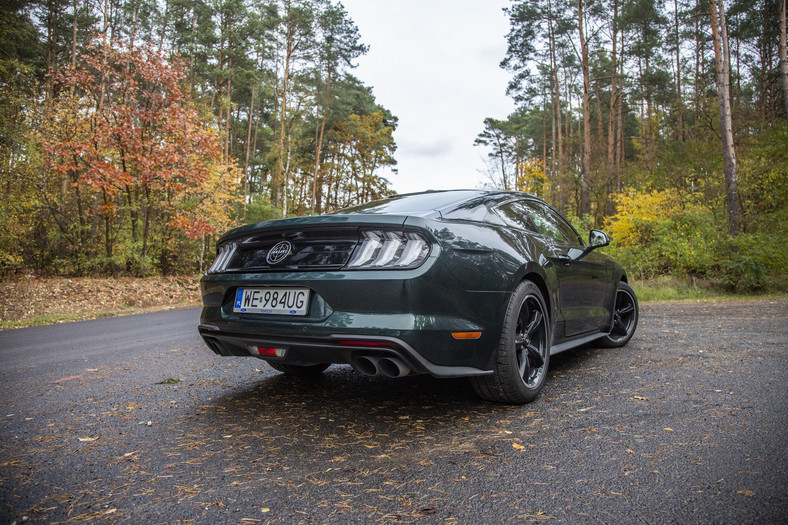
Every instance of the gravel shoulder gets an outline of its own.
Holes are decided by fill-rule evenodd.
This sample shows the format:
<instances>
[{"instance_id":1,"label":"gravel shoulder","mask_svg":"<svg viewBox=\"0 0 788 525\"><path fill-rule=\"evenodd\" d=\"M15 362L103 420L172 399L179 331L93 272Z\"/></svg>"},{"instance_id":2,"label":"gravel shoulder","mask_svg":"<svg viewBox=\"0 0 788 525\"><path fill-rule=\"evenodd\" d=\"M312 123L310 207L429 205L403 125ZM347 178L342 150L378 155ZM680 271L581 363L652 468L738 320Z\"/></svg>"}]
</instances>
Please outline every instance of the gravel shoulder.
<instances>
[{"instance_id":1,"label":"gravel shoulder","mask_svg":"<svg viewBox=\"0 0 788 525\"><path fill-rule=\"evenodd\" d=\"M466 380L436 380L424 376L394 380L359 377L348 367L333 366L316 382L304 382L279 375L258 360L214 356L196 336L197 309L0 332L0 390L5 404L0 415L0 521L125 523L162 522L233 523L502 523L557 521L572 523L788 523L788 301L761 301L748 303L644 304L636 337L624 349L583 348L555 356L545 390L535 402L524 406L497 405L477 400ZM39 336L50 342L36 346ZM88 347L97 338L101 348Z\"/></svg>"}]
</instances>

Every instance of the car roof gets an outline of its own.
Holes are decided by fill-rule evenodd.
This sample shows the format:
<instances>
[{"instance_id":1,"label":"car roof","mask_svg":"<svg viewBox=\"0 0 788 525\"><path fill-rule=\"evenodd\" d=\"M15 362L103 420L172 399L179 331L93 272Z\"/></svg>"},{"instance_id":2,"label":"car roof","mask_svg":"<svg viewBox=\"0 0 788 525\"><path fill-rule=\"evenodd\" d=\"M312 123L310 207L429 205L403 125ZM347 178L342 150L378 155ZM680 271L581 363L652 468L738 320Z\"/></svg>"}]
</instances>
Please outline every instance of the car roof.
<instances>
[{"instance_id":1,"label":"car roof","mask_svg":"<svg viewBox=\"0 0 788 525\"><path fill-rule=\"evenodd\" d=\"M500 190L464 189L462 190L434 190L393 196L382 200L375 201L337 211L336 214L351 214L355 213L368 214L403 214L423 216L431 215L437 212L444 216L460 209L468 210L485 205L495 204L518 197L534 197L526 193Z\"/></svg>"}]
</instances>

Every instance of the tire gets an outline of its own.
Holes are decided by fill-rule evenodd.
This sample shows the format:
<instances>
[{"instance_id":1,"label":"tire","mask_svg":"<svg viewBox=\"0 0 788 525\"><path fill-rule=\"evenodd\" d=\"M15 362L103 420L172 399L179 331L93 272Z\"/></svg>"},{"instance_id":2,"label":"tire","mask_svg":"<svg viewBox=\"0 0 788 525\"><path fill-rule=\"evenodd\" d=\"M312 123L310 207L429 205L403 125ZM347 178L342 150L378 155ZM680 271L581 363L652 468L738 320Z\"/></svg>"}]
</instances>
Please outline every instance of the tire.
<instances>
[{"instance_id":1,"label":"tire","mask_svg":"<svg viewBox=\"0 0 788 525\"><path fill-rule=\"evenodd\" d=\"M490 401L514 404L524 404L533 401L542 389L548 372L552 329L545 302L539 288L532 281L523 281L514 291L507 306L500 339L496 351L493 375L472 377L471 381L475 391L482 398Z\"/></svg>"},{"instance_id":2,"label":"tire","mask_svg":"<svg viewBox=\"0 0 788 525\"><path fill-rule=\"evenodd\" d=\"M624 347L632 337L637 327L639 316L639 308L636 296L631 287L626 283L622 281L618 285L615 302L613 317L613 327L610 333L599 340L599 346L609 348Z\"/></svg>"},{"instance_id":3,"label":"tire","mask_svg":"<svg viewBox=\"0 0 788 525\"><path fill-rule=\"evenodd\" d=\"M276 370L290 376L305 378L316 377L329 367L329 364L301 365L268 362L269 366L275 370Z\"/></svg>"}]
</instances>

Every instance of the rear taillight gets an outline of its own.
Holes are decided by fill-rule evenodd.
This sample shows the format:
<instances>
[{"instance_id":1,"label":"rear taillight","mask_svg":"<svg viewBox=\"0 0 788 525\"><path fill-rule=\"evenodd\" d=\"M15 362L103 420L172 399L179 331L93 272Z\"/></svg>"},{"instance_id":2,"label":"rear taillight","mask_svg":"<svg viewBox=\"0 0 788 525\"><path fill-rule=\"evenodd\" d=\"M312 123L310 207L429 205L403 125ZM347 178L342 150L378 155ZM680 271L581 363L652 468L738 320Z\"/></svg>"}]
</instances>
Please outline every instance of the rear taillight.
<instances>
[{"instance_id":1,"label":"rear taillight","mask_svg":"<svg viewBox=\"0 0 788 525\"><path fill-rule=\"evenodd\" d=\"M422 264L429 254L430 248L429 242L420 234L413 232L368 230L362 232L362 241L355 251L347 267L353 269L398 269L415 268Z\"/></svg>"},{"instance_id":2,"label":"rear taillight","mask_svg":"<svg viewBox=\"0 0 788 525\"><path fill-rule=\"evenodd\" d=\"M213 263L207 271L207 273L219 273L225 270L234 255L237 248L237 243L227 243L229 244L224 244L218 247L217 257Z\"/></svg>"}]
</instances>

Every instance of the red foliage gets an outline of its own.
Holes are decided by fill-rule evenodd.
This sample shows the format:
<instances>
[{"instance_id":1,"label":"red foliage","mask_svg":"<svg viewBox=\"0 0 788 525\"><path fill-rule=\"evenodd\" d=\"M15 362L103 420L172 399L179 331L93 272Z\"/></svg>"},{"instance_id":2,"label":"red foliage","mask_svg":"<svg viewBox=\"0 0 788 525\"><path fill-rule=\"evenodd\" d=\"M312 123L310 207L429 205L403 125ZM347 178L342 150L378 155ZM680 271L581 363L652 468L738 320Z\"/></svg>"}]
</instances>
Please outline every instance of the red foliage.
<instances>
[{"instance_id":1,"label":"red foliage","mask_svg":"<svg viewBox=\"0 0 788 525\"><path fill-rule=\"evenodd\" d=\"M52 103L49 109L50 126L39 138L44 150L50 154L51 168L56 174L69 178L73 184L103 195L103 204L95 208L96 213L115 217L118 202L165 219L177 215L178 210L172 209L173 195L206 182L212 165L222 157L218 134L203 123L182 87L184 71L180 64L167 62L163 56L151 48L127 50L116 46L92 46L83 56L79 67L60 72L55 78L63 87L60 98ZM201 234L213 233L210 225L196 221L187 225L177 221L178 228L191 235L198 229Z\"/></svg>"}]
</instances>

